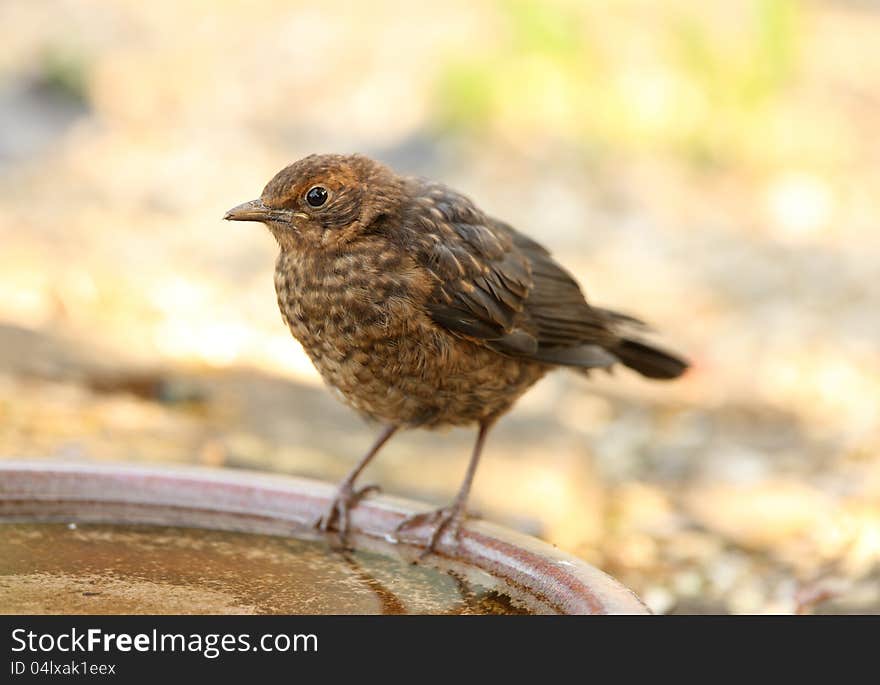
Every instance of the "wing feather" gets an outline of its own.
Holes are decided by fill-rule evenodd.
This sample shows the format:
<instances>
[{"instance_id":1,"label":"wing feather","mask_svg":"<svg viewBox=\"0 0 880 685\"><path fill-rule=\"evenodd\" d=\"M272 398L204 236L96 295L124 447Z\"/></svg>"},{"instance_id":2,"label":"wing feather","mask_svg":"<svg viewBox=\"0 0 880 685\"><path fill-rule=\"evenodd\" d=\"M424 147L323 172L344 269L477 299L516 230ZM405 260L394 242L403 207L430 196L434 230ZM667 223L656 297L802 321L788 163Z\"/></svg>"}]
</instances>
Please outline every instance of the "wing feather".
<instances>
[{"instance_id":1,"label":"wing feather","mask_svg":"<svg viewBox=\"0 0 880 685\"><path fill-rule=\"evenodd\" d=\"M611 338L601 311L590 308L573 277L556 263L544 247L505 224L483 214L465 197L439 184L424 182L406 218L407 245L416 245L415 257L434 277L436 286L426 305L434 322L455 334L477 341L504 354L527 357L548 363L590 367L612 365L618 358L602 348Z\"/></svg>"}]
</instances>

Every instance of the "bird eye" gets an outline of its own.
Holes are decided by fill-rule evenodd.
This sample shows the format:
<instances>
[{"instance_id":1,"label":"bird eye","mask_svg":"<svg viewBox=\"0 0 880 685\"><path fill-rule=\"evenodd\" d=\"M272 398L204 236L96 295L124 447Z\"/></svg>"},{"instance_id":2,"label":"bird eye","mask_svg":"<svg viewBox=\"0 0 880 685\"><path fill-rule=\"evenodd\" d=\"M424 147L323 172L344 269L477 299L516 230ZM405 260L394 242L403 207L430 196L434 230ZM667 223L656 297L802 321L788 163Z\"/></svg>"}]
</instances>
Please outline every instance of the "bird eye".
<instances>
[{"instance_id":1,"label":"bird eye","mask_svg":"<svg viewBox=\"0 0 880 685\"><path fill-rule=\"evenodd\" d=\"M308 204L313 207L320 207L326 203L328 196L328 192L323 186L314 186L308 190L305 197Z\"/></svg>"}]
</instances>

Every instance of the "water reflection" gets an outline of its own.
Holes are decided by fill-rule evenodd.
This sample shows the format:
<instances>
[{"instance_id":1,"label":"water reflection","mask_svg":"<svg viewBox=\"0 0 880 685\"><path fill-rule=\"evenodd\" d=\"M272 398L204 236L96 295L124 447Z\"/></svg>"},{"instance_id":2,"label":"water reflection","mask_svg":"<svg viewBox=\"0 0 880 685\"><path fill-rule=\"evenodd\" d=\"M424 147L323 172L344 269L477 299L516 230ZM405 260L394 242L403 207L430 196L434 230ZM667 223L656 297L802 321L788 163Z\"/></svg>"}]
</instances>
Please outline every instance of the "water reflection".
<instances>
[{"instance_id":1,"label":"water reflection","mask_svg":"<svg viewBox=\"0 0 880 685\"><path fill-rule=\"evenodd\" d=\"M144 526L37 524L5 524L0 527L0 613L223 613L246 614L495 614L528 613L517 606L486 576L486 584L459 574L409 563L405 558L368 551L334 551L322 540L275 537L216 531Z\"/></svg>"}]
</instances>

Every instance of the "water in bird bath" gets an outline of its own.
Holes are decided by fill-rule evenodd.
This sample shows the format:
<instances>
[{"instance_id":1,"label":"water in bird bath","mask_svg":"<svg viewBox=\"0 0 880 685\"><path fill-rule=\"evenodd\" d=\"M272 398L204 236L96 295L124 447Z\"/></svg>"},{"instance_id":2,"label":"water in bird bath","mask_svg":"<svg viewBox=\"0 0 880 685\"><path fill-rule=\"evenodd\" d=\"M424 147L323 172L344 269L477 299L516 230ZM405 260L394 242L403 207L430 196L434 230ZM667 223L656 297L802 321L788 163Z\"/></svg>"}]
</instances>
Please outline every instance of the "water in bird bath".
<instances>
[{"instance_id":1,"label":"water in bird bath","mask_svg":"<svg viewBox=\"0 0 880 685\"><path fill-rule=\"evenodd\" d=\"M381 551L333 551L323 538L284 537L188 528L128 525L37 523L0 523L0 613L127 614L198 613L273 614L515 614L530 613L520 600L511 600L500 583L487 574L464 576L453 570L412 564L391 546Z\"/></svg>"}]
</instances>

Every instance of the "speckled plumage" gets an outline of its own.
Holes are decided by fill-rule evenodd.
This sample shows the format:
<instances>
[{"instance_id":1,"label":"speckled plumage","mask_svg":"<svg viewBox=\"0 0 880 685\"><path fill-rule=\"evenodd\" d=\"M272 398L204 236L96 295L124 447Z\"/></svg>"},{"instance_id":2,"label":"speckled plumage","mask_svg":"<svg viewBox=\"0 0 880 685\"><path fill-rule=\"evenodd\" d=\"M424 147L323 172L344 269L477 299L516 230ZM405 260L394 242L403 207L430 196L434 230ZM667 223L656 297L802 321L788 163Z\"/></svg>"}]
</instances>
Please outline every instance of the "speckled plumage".
<instances>
[{"instance_id":1,"label":"speckled plumage","mask_svg":"<svg viewBox=\"0 0 880 685\"><path fill-rule=\"evenodd\" d=\"M519 395L546 372L548 365L506 357L482 345L453 334L434 323L424 306L432 288L412 256L395 249L385 236L373 236L339 254L282 252L277 259L275 279L279 308L294 337L298 339L327 384L338 391L343 400L364 415L381 422L417 426L453 425L477 422L506 411Z\"/></svg>"},{"instance_id":2,"label":"speckled plumage","mask_svg":"<svg viewBox=\"0 0 880 685\"><path fill-rule=\"evenodd\" d=\"M537 243L478 209L467 197L437 182L399 176L386 167L363 156L313 155L282 169L268 184L259 199L230 210L228 219L263 221L281 246L275 273L275 286L281 315L328 385L361 414L390 426L425 427L478 423L481 427L479 446L488 426L549 370L559 365L587 369L620 362L651 378L674 378L686 370L685 362L630 335L636 319L588 305L576 281ZM325 528L338 513L342 529L347 525L347 506L356 501L353 480L391 432L392 428L340 487L340 499L324 521ZM478 448L452 515L458 522L479 452ZM312 207L307 195L316 187L324 203ZM430 546L447 522L443 518Z\"/></svg>"}]
</instances>

